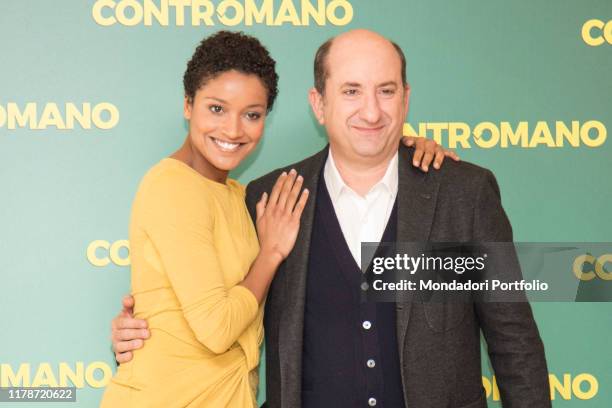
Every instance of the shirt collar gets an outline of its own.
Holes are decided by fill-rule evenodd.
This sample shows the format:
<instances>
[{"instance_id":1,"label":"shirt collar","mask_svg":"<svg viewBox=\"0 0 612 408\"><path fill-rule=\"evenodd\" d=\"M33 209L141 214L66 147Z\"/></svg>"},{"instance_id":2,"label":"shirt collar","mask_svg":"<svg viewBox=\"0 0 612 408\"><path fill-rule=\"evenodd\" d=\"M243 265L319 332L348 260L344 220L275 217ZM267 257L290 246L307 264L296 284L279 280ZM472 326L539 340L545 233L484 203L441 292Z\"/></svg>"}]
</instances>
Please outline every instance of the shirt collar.
<instances>
[{"instance_id":1,"label":"shirt collar","mask_svg":"<svg viewBox=\"0 0 612 408\"><path fill-rule=\"evenodd\" d=\"M324 178L331 200L335 203L341 194L348 191L355 193L343 180L335 164L331 149L329 149L329 153L324 168ZM395 199L398 189L398 153L396 152L390 162L384 175L381 180L372 187L370 191L372 191L379 186L385 189L392 199Z\"/></svg>"}]
</instances>

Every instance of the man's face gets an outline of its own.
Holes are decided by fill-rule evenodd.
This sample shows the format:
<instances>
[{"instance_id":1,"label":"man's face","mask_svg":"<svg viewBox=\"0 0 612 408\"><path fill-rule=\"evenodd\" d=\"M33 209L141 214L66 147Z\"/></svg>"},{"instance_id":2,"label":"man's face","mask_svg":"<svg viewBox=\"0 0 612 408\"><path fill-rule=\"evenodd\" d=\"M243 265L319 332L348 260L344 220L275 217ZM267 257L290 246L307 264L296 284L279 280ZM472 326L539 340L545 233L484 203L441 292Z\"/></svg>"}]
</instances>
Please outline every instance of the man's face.
<instances>
[{"instance_id":1,"label":"man's face","mask_svg":"<svg viewBox=\"0 0 612 408\"><path fill-rule=\"evenodd\" d=\"M312 108L320 123L325 126L334 156L357 163L378 163L393 156L397 150L405 118L408 110L409 88L403 86L400 57L390 42L374 33L364 32L352 32L335 39L328 54L326 63L329 75L326 81L324 97L313 89L310 94Z\"/></svg>"}]
</instances>

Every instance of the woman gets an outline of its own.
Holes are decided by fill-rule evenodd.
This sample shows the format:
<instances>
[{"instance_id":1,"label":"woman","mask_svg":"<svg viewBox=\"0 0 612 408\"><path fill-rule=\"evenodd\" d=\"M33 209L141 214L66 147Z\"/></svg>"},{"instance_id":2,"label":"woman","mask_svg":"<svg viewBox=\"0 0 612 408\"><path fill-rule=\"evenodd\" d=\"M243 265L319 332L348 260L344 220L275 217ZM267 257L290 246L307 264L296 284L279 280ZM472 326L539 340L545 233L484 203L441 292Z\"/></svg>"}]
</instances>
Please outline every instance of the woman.
<instances>
[{"instance_id":1,"label":"woman","mask_svg":"<svg viewBox=\"0 0 612 408\"><path fill-rule=\"evenodd\" d=\"M220 32L201 41L188 64L184 77L185 98L184 115L189 123L189 132L181 148L154 166L144 177L134 200L130 228L132 275L132 293L136 301L135 316L147 320L153 334L144 347L134 353L133 360L120 366L104 394L101 407L252 407L256 405L257 368L262 337L263 301L276 269L293 247L299 227L299 220L308 196L308 190L302 191L302 178L293 171L280 177L268 198L265 193L257 207L257 235L244 203L244 187L227 176L256 146L262 136L266 114L271 110L277 93L277 77L274 61L258 40L240 33Z\"/></svg>"}]
</instances>

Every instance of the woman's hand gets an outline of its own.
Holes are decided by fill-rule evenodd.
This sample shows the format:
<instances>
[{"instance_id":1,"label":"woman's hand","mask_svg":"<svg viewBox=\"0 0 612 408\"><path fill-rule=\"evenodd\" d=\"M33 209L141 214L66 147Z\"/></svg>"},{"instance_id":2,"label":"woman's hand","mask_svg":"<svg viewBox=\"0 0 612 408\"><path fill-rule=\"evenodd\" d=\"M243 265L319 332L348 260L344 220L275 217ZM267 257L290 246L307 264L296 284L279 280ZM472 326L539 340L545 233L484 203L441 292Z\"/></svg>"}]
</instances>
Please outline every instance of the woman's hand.
<instances>
[{"instance_id":1,"label":"woman's hand","mask_svg":"<svg viewBox=\"0 0 612 408\"><path fill-rule=\"evenodd\" d=\"M309 193L307 189L302 190L303 179L295 170L291 170L288 175L285 171L280 175L269 196L265 192L256 206L256 224L260 246L260 252L252 264L248 274L240 284L250 290L261 305L265 298L271 282L281 262L288 257L296 242L300 224L300 218L304 209Z\"/></svg>"},{"instance_id":2,"label":"woman's hand","mask_svg":"<svg viewBox=\"0 0 612 408\"><path fill-rule=\"evenodd\" d=\"M445 157L449 157L455 161L460 161L459 156L453 151L444 149L433 140L415 136L403 136L402 139L403 144L409 147L414 146L415 150L413 158L413 165L416 167L420 167L422 171L427 172L432 161L434 169L438 169L441 167Z\"/></svg>"},{"instance_id":3,"label":"woman's hand","mask_svg":"<svg viewBox=\"0 0 612 408\"><path fill-rule=\"evenodd\" d=\"M147 328L147 324L146 320L138 319L134 318L133 314L133 310L135 302L134 298L130 295L126 295L122 301L123 310L113 319L111 326L111 335L112 345L117 363L126 363L133 359L133 351L144 346L144 341L150 337L150 332Z\"/></svg>"},{"instance_id":4,"label":"woman's hand","mask_svg":"<svg viewBox=\"0 0 612 408\"><path fill-rule=\"evenodd\" d=\"M305 206L309 193L307 189L302 190L303 177L297 175L296 171L292 169L289 173L283 172L278 179L269 196L265 192L256 206L257 219L256 224L260 245L260 254L280 262L287 258L295 243L300 225L300 218Z\"/></svg>"}]
</instances>

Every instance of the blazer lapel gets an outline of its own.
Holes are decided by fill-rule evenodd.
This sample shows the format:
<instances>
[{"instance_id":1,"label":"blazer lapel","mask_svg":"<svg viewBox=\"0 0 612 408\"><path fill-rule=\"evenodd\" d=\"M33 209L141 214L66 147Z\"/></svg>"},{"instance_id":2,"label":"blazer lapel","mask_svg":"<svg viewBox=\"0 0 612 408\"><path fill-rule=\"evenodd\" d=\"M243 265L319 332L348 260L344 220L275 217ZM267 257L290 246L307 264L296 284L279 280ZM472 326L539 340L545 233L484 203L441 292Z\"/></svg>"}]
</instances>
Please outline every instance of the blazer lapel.
<instances>
[{"instance_id":1,"label":"blazer lapel","mask_svg":"<svg viewBox=\"0 0 612 408\"><path fill-rule=\"evenodd\" d=\"M284 309L281 313L279 331L279 352L281 383L281 399L283 407L300 407L302 372L302 357L304 310L306 291L306 278L312 229L314 221L315 208L320 174L328 154L328 145L323 150L295 166L296 170L305 178L303 186L309 190L309 197L301 218L299 233L294 248L283 264L285 276L284 301Z\"/></svg>"},{"instance_id":2,"label":"blazer lapel","mask_svg":"<svg viewBox=\"0 0 612 408\"><path fill-rule=\"evenodd\" d=\"M398 167L398 209L397 242L428 242L435 209L439 185L438 174L433 169L427 174L412 165L413 151L400 144ZM411 310L412 302L411 296L407 302L396 303L396 322L397 336L401 366L403 366L403 347Z\"/></svg>"}]
</instances>

